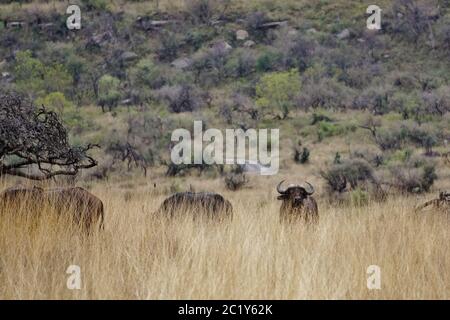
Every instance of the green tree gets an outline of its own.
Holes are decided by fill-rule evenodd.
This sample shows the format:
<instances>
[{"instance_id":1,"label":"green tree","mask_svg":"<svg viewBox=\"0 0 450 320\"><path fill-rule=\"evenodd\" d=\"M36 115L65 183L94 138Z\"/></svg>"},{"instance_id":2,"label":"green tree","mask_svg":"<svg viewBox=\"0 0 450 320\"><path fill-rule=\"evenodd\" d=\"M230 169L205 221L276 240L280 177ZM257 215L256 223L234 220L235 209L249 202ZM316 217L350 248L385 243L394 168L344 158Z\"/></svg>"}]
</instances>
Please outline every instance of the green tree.
<instances>
[{"instance_id":1,"label":"green tree","mask_svg":"<svg viewBox=\"0 0 450 320\"><path fill-rule=\"evenodd\" d=\"M73 81L71 76L64 67L63 65L57 64L50 66L46 66L39 60L33 57L30 50L18 52L16 56L16 64L14 69L14 73L16 78L16 87L19 92L29 95L30 98L43 97L47 94L58 91L63 92L69 90Z\"/></svg>"},{"instance_id":2,"label":"green tree","mask_svg":"<svg viewBox=\"0 0 450 320\"><path fill-rule=\"evenodd\" d=\"M71 102L67 100L63 93L59 92L53 92L42 98L38 98L35 103L39 106L43 105L45 107L57 112L61 115L64 115L65 111L73 106Z\"/></svg>"},{"instance_id":3,"label":"green tree","mask_svg":"<svg viewBox=\"0 0 450 320\"><path fill-rule=\"evenodd\" d=\"M282 112L282 119L284 119L288 116L289 112L295 105L295 98L298 94L301 86L301 81L300 76L297 70L295 69L289 71L270 73L263 76L256 87L257 100L256 102L258 106L262 108L265 113L271 113L274 108L277 110Z\"/></svg>"},{"instance_id":4,"label":"green tree","mask_svg":"<svg viewBox=\"0 0 450 320\"><path fill-rule=\"evenodd\" d=\"M119 88L120 84L120 80L112 76L108 75L105 75L100 78L98 90L99 90L99 98L98 103L102 108L103 112L106 105L109 109L111 111L113 107L117 106L120 98L120 93Z\"/></svg>"},{"instance_id":5,"label":"green tree","mask_svg":"<svg viewBox=\"0 0 450 320\"><path fill-rule=\"evenodd\" d=\"M158 89L162 87L166 82L165 76L163 70L153 62L153 60L149 58L144 58L137 63L135 67L131 68L130 73L130 77L132 78L133 84L142 87L149 87L152 89Z\"/></svg>"},{"instance_id":6,"label":"green tree","mask_svg":"<svg viewBox=\"0 0 450 320\"><path fill-rule=\"evenodd\" d=\"M64 66L60 64L57 64L52 66L45 68L44 80L45 88L46 92L49 93L58 91L61 92L65 92L69 91L73 83L71 75L67 71Z\"/></svg>"},{"instance_id":7,"label":"green tree","mask_svg":"<svg viewBox=\"0 0 450 320\"><path fill-rule=\"evenodd\" d=\"M36 96L44 91L45 83L45 67L42 62L37 59L32 57L32 52L28 50L26 51L22 51L17 53L16 58L16 64L14 70L16 81L15 80L16 87L19 92L26 93L32 97Z\"/></svg>"}]
</instances>

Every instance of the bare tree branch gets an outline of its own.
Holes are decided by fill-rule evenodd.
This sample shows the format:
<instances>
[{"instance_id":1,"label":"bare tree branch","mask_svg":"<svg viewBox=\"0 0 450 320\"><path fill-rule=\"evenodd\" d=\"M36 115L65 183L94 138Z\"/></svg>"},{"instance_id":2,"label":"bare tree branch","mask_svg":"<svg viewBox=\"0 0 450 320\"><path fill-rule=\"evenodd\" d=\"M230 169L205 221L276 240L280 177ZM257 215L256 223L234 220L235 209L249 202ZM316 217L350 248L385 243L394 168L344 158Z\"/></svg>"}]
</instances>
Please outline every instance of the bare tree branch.
<instances>
[{"instance_id":1,"label":"bare tree branch","mask_svg":"<svg viewBox=\"0 0 450 320\"><path fill-rule=\"evenodd\" d=\"M68 134L57 114L51 111L46 110L44 106L37 108L16 95L1 95L0 100L0 175L13 175L35 180L46 180L58 175L76 175L80 169L88 169L97 165L97 161L88 155L88 151L99 146L90 144L86 146L71 146L68 141ZM30 169L37 171L30 173Z\"/></svg>"}]
</instances>

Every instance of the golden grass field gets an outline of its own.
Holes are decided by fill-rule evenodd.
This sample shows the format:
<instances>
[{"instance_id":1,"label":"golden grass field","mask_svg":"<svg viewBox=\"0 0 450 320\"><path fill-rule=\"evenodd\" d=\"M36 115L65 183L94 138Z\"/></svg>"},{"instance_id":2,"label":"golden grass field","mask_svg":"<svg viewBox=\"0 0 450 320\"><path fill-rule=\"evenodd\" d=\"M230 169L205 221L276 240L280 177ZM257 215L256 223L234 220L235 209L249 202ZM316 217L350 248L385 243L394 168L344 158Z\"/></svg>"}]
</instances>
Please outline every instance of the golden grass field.
<instances>
[{"instance_id":1,"label":"golden grass field","mask_svg":"<svg viewBox=\"0 0 450 320\"><path fill-rule=\"evenodd\" d=\"M87 238L83 237L64 220L45 214L37 223L31 219L3 215L0 222L0 299L410 299L450 299L450 217L436 213L415 215L413 210L418 198L398 197L389 199L383 203L370 202L366 207L337 207L329 204L318 194L320 221L316 228L301 225L283 226L279 224L274 179L258 177L257 186L234 193L221 190L219 180L198 181L198 186L205 190L218 189L234 206L234 218L232 223L217 225L184 219L169 222L151 215L165 197L166 192L153 187L152 183L127 186L101 184L93 185L90 190L104 201L106 209L105 230ZM81 290L70 290L65 286L69 275L65 272L69 265L80 265L82 284ZM378 265L381 269L381 290L368 290L366 269L369 265Z\"/></svg>"}]
</instances>

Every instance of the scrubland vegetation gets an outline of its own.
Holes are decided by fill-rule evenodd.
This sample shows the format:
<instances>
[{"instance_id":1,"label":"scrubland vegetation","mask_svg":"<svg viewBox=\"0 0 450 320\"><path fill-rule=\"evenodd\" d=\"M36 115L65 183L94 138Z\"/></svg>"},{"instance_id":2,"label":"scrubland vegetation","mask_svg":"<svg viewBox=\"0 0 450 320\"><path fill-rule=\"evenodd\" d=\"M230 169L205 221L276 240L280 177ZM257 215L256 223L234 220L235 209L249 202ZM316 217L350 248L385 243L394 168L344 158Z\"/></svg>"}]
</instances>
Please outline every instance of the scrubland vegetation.
<instances>
[{"instance_id":1,"label":"scrubland vegetation","mask_svg":"<svg viewBox=\"0 0 450 320\"><path fill-rule=\"evenodd\" d=\"M359 1L301 1L229 0L130 1L78 0L82 13L82 30L70 31L65 26L67 1L0 1L0 93L16 92L35 104L56 112L67 128L72 145L99 144L91 153L99 165L69 179L57 178L51 184L77 184L89 189L106 203L106 231L85 240L50 216L38 225L19 219L0 219L0 298L395 298L449 298L449 218L436 212L415 216L414 206L450 187L450 2L411 0L379 1L382 12L382 31L369 31L366 27L366 4ZM192 129L194 120L202 120L206 128L280 128L280 173L272 178L246 174L240 167L195 165L175 166L170 162L171 132L177 128ZM235 219L228 225L195 224L190 221L163 222L151 215L169 193L188 190L220 192L235 206ZM316 186L321 220L317 227L279 225L275 185L284 178L309 181ZM80 264L84 274L82 291L67 291L65 270L69 264ZM366 286L366 268L373 263L382 269L382 290L369 291ZM18 178L2 176L2 187L24 182Z\"/></svg>"}]
</instances>

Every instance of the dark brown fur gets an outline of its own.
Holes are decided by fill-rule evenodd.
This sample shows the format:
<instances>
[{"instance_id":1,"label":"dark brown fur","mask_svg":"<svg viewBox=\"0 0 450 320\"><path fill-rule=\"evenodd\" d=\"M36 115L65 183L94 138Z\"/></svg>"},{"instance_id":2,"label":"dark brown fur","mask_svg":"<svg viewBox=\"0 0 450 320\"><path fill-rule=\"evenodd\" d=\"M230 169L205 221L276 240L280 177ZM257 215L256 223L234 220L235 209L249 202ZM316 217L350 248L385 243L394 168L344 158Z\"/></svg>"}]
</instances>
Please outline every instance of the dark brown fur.
<instances>
[{"instance_id":1,"label":"dark brown fur","mask_svg":"<svg viewBox=\"0 0 450 320\"><path fill-rule=\"evenodd\" d=\"M75 222L90 231L97 223L100 228L103 228L104 218L104 207L102 201L85 189L77 187L46 189L35 187L14 187L5 190L0 195L0 201L2 205L7 207L24 205L32 211L40 212L47 206L51 208L60 214L71 213Z\"/></svg>"},{"instance_id":2,"label":"dark brown fur","mask_svg":"<svg viewBox=\"0 0 450 320\"><path fill-rule=\"evenodd\" d=\"M277 189L280 194L277 199L282 201L280 209L280 222L289 222L302 221L316 223L318 222L319 218L317 202L315 200L311 195L312 193L307 192L304 187L298 186L291 186L285 190L281 192L279 188L281 184L281 182Z\"/></svg>"},{"instance_id":3,"label":"dark brown fur","mask_svg":"<svg viewBox=\"0 0 450 320\"><path fill-rule=\"evenodd\" d=\"M173 195L166 199L162 204L157 213L163 214L170 217L188 212L194 213L194 217L206 217L217 220L231 219L233 214L233 209L231 203L220 195L215 193L205 193L181 192Z\"/></svg>"}]
</instances>

